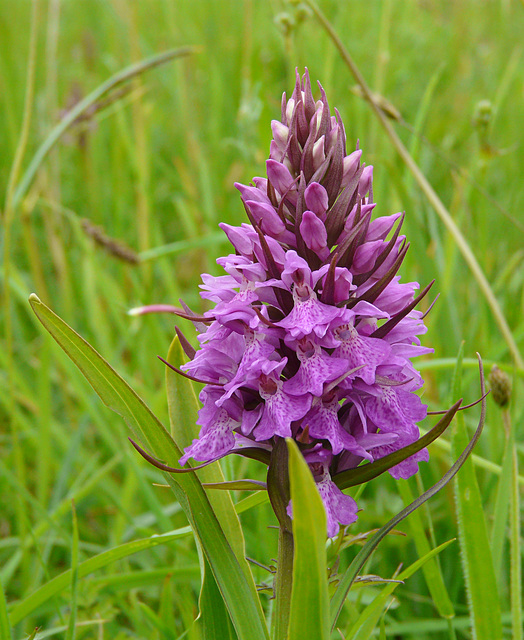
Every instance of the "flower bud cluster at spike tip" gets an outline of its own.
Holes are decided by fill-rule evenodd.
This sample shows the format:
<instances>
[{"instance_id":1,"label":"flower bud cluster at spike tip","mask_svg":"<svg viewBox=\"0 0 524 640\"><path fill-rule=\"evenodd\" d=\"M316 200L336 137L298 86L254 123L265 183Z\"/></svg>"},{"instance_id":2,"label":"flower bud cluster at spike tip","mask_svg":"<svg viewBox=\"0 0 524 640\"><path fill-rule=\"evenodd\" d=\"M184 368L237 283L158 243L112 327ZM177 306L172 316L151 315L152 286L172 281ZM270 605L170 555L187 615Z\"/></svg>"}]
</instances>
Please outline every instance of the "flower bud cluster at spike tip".
<instances>
[{"instance_id":1,"label":"flower bud cluster at spike tip","mask_svg":"<svg viewBox=\"0 0 524 640\"><path fill-rule=\"evenodd\" d=\"M314 100L307 71L301 79L299 74L290 100L283 96L281 121L272 121L273 138L267 163L267 178L255 178L252 185L237 184L250 222L239 227L220 224L236 252L217 260L228 275L216 277L203 274L202 297L215 303L206 325L196 321L200 348L183 368L188 375L207 383L201 392L200 435L186 450L180 462L213 460L233 451L256 447L270 451L278 438L294 437L309 465L326 508L329 537L356 520L357 507L352 498L342 493L332 480L334 474L358 466L363 459L374 461L419 439L417 423L426 416L426 407L415 392L424 384L409 358L433 351L420 346L418 335L426 331L421 312L412 309L418 283L401 283L398 271L409 245L400 233L402 214L373 218L372 167L362 165L360 149L347 154L345 130L337 110L332 116L321 85L319 101ZM394 478L406 478L417 472L418 462L429 459L425 448L389 470Z\"/></svg>"}]
</instances>

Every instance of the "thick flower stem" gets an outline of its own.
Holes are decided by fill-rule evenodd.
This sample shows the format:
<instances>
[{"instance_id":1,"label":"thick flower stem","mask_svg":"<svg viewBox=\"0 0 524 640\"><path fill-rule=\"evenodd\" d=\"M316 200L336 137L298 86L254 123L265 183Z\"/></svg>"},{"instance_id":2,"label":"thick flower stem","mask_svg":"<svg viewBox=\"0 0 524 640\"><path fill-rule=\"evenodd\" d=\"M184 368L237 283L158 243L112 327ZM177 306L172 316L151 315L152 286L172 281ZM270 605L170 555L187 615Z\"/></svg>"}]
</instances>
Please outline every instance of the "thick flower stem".
<instances>
[{"instance_id":1,"label":"thick flower stem","mask_svg":"<svg viewBox=\"0 0 524 640\"><path fill-rule=\"evenodd\" d=\"M272 640L286 640L288 636L291 596L293 577L293 566L294 544L292 532L280 526L279 532L278 549L277 572L275 578L275 603L272 618Z\"/></svg>"}]
</instances>

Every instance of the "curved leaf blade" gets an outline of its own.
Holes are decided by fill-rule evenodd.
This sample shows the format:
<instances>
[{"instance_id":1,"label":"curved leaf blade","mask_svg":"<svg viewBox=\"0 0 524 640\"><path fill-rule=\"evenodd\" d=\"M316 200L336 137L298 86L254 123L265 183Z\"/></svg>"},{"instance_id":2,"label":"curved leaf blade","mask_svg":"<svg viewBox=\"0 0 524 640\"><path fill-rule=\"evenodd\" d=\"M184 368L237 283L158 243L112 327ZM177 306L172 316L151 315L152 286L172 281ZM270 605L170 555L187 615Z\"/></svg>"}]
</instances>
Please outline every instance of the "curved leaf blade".
<instances>
[{"instance_id":1,"label":"curved leaf blade","mask_svg":"<svg viewBox=\"0 0 524 640\"><path fill-rule=\"evenodd\" d=\"M387 585L360 614L347 636L347 640L368 640L387 606L388 599L395 589L417 571L425 566L427 562L432 560L442 551L450 545L456 539L451 539L428 552L416 561L397 576L398 582L393 582Z\"/></svg>"},{"instance_id":2,"label":"curved leaf blade","mask_svg":"<svg viewBox=\"0 0 524 640\"><path fill-rule=\"evenodd\" d=\"M252 587L223 530L204 489L196 474L179 474L174 478L166 472L165 477L185 512L203 549L225 601L232 620L240 640L267 640L268 633L258 597L255 590L256 600L252 595ZM59 345L78 367L96 392L107 406L124 417L129 426L147 443L156 457L164 459L174 467L181 456L181 452L168 432L136 393L96 351L60 318L38 299L33 293L29 300L37 317Z\"/></svg>"},{"instance_id":3,"label":"curved leaf blade","mask_svg":"<svg viewBox=\"0 0 524 640\"><path fill-rule=\"evenodd\" d=\"M200 406L193 384L190 380L175 373L171 368L166 367L166 384L171 430L174 439L180 449L189 445L198 434L199 429L196 423ZM245 597L249 597L258 609L259 616L263 620L263 613L250 568L245 558L245 546L243 532L229 492L221 491L212 491L207 497L244 574L249 591L246 590ZM202 584L200 598L200 606L205 638L220 640L230 637L231 633L228 612L207 561L202 562ZM214 488L230 484L224 482L224 478L220 465L216 462L196 472L199 478L204 484ZM168 352L167 363L179 366L185 359L179 339L175 336ZM235 488L233 485L225 488Z\"/></svg>"},{"instance_id":4,"label":"curved leaf blade","mask_svg":"<svg viewBox=\"0 0 524 640\"><path fill-rule=\"evenodd\" d=\"M11 628L11 624L8 613L4 590L2 585L0 581L0 640L12 640Z\"/></svg>"},{"instance_id":5,"label":"curved leaf blade","mask_svg":"<svg viewBox=\"0 0 524 640\"><path fill-rule=\"evenodd\" d=\"M455 617L455 611L447 590L439 563L436 559L430 559L423 567L424 578L434 604L440 616L449 619ZM431 550L426 531L433 527L428 509L425 514L421 510L413 512L407 524L410 528L411 534L419 557L425 557ZM413 495L408 480L399 480L397 484L403 500L406 505L413 501Z\"/></svg>"},{"instance_id":6,"label":"curved leaf blade","mask_svg":"<svg viewBox=\"0 0 524 640\"><path fill-rule=\"evenodd\" d=\"M206 489L225 490L261 491L267 490L266 483L259 481L248 479L241 479L234 481L227 481L216 483L203 483L203 485Z\"/></svg>"}]
</instances>

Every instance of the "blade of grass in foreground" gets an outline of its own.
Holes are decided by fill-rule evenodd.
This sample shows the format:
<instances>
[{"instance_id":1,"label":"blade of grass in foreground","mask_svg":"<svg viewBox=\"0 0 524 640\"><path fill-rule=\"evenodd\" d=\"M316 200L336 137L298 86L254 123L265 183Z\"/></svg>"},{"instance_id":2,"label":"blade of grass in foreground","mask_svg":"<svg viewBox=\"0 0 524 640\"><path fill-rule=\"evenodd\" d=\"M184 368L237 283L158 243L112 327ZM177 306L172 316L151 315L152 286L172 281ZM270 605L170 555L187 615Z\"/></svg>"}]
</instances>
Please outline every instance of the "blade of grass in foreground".
<instances>
[{"instance_id":1,"label":"blade of grass in foreground","mask_svg":"<svg viewBox=\"0 0 524 640\"><path fill-rule=\"evenodd\" d=\"M424 577L431 596L440 616L448 619L454 617L455 612L447 591L439 564L436 558L427 560L429 561L423 565L423 571ZM421 512L417 510L409 518L408 523L419 557L425 557L430 551L430 545L426 533L426 528L423 522L423 516ZM401 480L397 483L404 503L408 504L413 501L413 494L407 480ZM430 516L427 516L425 520L431 522Z\"/></svg>"},{"instance_id":2,"label":"blade of grass in foreground","mask_svg":"<svg viewBox=\"0 0 524 640\"><path fill-rule=\"evenodd\" d=\"M175 255L181 253L197 248L208 247L214 247L221 242L228 242L223 232L220 232L178 241L159 246L143 251L139 255L140 262L145 262L158 259L162 257Z\"/></svg>"},{"instance_id":3,"label":"blade of grass in foreground","mask_svg":"<svg viewBox=\"0 0 524 640\"><path fill-rule=\"evenodd\" d=\"M187 46L166 51L131 65L113 75L90 93L73 107L51 131L34 155L32 160L21 179L19 184L14 193L12 204L14 209L25 195L38 169L45 158L68 129L90 108L118 86L130 81L145 72L177 58L193 54L198 50L194 47Z\"/></svg>"},{"instance_id":4,"label":"blade of grass in foreground","mask_svg":"<svg viewBox=\"0 0 524 640\"><path fill-rule=\"evenodd\" d=\"M460 547L466 582L468 600L474 637L478 640L501 640L502 636L501 614L496 580L481 496L472 460L466 460L455 482L455 489ZM452 445L454 455L461 451L468 443L468 435L463 416L458 414ZM454 376L453 396L461 391L461 361L463 348L461 347Z\"/></svg>"},{"instance_id":5,"label":"blade of grass in foreground","mask_svg":"<svg viewBox=\"0 0 524 640\"><path fill-rule=\"evenodd\" d=\"M330 636L329 627L329 602L327 578L326 549L326 515L323 503L308 466L294 441L288 438L289 464L289 472L293 513L294 556L293 561L293 581L289 627L289 640L302 640L306 638L315 638L315 640L328 640Z\"/></svg>"},{"instance_id":6,"label":"blade of grass in foreground","mask_svg":"<svg viewBox=\"0 0 524 640\"><path fill-rule=\"evenodd\" d=\"M76 636L77 599L78 571L78 550L79 542L78 523L75 505L72 501L73 529L72 551L71 572L71 609L66 636L66 640L74 640Z\"/></svg>"},{"instance_id":7,"label":"blade of grass in foreground","mask_svg":"<svg viewBox=\"0 0 524 640\"><path fill-rule=\"evenodd\" d=\"M236 640L236 636L226 607L209 565L206 559L202 558L201 568L202 582L199 599L199 606L200 614L197 620L202 631L202 637L208 640Z\"/></svg>"},{"instance_id":8,"label":"blade of grass in foreground","mask_svg":"<svg viewBox=\"0 0 524 640\"><path fill-rule=\"evenodd\" d=\"M514 433L512 433L511 439L512 445L512 491L510 505L510 579L513 640L522 640L523 635L522 624L522 583L521 560L521 546L520 495L518 483L518 462L517 451L514 442Z\"/></svg>"},{"instance_id":9,"label":"blade of grass in foreground","mask_svg":"<svg viewBox=\"0 0 524 640\"><path fill-rule=\"evenodd\" d=\"M166 367L166 385L172 436L180 449L190 445L193 439L198 437L199 428L196 423L200 406L195 393L193 382ZM245 558L245 542L239 519L234 507L229 491L207 491L208 498L247 578L252 579L251 570ZM203 484L225 483L225 479L218 461L198 471L197 475ZM185 360L179 340L175 337L169 349L167 362L179 367ZM253 589L256 588L253 582Z\"/></svg>"},{"instance_id":10,"label":"blade of grass in foreground","mask_svg":"<svg viewBox=\"0 0 524 640\"><path fill-rule=\"evenodd\" d=\"M248 581L222 529L199 479L194 473L180 474L175 478L165 472L165 478L172 488L203 548L223 597L240 640L267 640L268 633L257 592L252 582ZM33 294L29 298L33 310L42 324L77 366L106 405L124 418L134 433L139 435L157 458L166 460L169 465L176 465L181 453L172 438L143 401L103 358L82 338Z\"/></svg>"},{"instance_id":11,"label":"blade of grass in foreground","mask_svg":"<svg viewBox=\"0 0 524 640\"><path fill-rule=\"evenodd\" d=\"M502 465L502 469L498 481L497 493L493 515L493 521L491 533L491 550L495 575L499 581L501 578L501 573L503 561L504 542L505 544L509 509L510 505L512 488L512 451L513 445L509 437L506 441Z\"/></svg>"}]
</instances>

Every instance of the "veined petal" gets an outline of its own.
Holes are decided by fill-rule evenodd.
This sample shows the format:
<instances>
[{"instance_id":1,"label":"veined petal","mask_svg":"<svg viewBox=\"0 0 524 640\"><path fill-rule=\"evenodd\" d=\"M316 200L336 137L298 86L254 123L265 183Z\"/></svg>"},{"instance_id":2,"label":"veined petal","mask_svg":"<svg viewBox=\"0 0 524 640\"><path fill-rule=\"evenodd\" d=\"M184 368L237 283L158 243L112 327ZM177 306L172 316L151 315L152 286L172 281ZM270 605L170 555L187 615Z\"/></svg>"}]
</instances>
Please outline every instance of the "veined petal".
<instances>
[{"instance_id":1,"label":"veined petal","mask_svg":"<svg viewBox=\"0 0 524 640\"><path fill-rule=\"evenodd\" d=\"M355 328L351 325L343 325L335 330L335 335L340 343L333 353L334 356L345 359L348 365L347 369L352 369L363 365L365 366L349 376L350 379L357 377L362 378L367 384L372 385L375 381L375 373L377 366L385 360L391 352L391 348L389 344L383 340L360 336Z\"/></svg>"},{"instance_id":2,"label":"veined petal","mask_svg":"<svg viewBox=\"0 0 524 640\"><path fill-rule=\"evenodd\" d=\"M344 494L334 483L331 479L329 472L326 467L323 474L317 482L317 487L325 507L327 518L327 531L328 537L333 537L337 535L341 525L348 525L354 523L357 519L357 514L358 508L356 503L353 498Z\"/></svg>"},{"instance_id":3,"label":"veined petal","mask_svg":"<svg viewBox=\"0 0 524 640\"><path fill-rule=\"evenodd\" d=\"M347 364L345 360L329 355L322 351L321 347L315 343L308 340L302 340L298 347L297 353L300 363L300 367L296 375L284 383L284 390L288 393L295 396L310 393L318 397L323 395L324 384L334 381L348 370Z\"/></svg>"},{"instance_id":4,"label":"veined petal","mask_svg":"<svg viewBox=\"0 0 524 640\"><path fill-rule=\"evenodd\" d=\"M311 405L311 395L293 396L286 393L282 387L282 382L277 381L277 389L272 393L266 393L261 389L260 393L265 402L263 412L259 423L254 432L254 436L257 441L266 440L276 435L282 437L291 437L291 423L304 417Z\"/></svg>"},{"instance_id":5,"label":"veined petal","mask_svg":"<svg viewBox=\"0 0 524 640\"><path fill-rule=\"evenodd\" d=\"M193 458L198 461L208 461L219 457L229 452L235 446L235 438L232 430L240 425L240 423L232 419L225 409L220 409L217 413L212 423L201 430L201 434L198 439L193 440L192 444L184 450L184 455L180 458L179 463L183 466L189 458Z\"/></svg>"}]
</instances>

